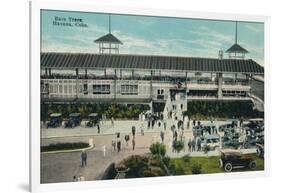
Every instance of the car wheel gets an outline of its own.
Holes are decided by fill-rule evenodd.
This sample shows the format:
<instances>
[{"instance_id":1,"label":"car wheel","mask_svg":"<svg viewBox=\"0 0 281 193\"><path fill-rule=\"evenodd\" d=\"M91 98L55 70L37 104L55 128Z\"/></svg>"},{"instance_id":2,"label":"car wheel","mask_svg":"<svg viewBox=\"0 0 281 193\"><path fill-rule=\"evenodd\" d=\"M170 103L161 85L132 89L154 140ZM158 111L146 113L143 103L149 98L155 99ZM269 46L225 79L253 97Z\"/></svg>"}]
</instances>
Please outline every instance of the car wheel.
<instances>
[{"instance_id":1,"label":"car wheel","mask_svg":"<svg viewBox=\"0 0 281 193\"><path fill-rule=\"evenodd\" d=\"M224 170L227 172L231 172L233 168L231 163L226 163L224 167Z\"/></svg>"},{"instance_id":2,"label":"car wheel","mask_svg":"<svg viewBox=\"0 0 281 193\"><path fill-rule=\"evenodd\" d=\"M249 168L251 169L255 169L256 167L256 162L255 161L251 161L249 164Z\"/></svg>"}]
</instances>

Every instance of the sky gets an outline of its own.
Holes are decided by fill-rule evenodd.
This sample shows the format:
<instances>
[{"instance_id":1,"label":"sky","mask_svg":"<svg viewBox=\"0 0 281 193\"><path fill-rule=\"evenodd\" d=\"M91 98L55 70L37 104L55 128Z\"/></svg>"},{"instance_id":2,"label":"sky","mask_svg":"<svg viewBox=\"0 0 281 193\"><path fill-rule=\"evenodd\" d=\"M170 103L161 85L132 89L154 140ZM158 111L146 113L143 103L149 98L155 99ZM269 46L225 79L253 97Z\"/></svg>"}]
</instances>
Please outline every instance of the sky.
<instances>
[{"instance_id":1,"label":"sky","mask_svg":"<svg viewBox=\"0 0 281 193\"><path fill-rule=\"evenodd\" d=\"M235 42L235 21L204 20L200 19L177 18L167 17L157 17L111 14L111 33L124 43L120 47L120 54L158 55L180 56L191 57L207 57L218 58L219 49L225 51ZM109 13L95 13L73 12L41 10L41 52L62 52L85 53L98 53L98 45L93 41L109 32ZM238 22L238 43L243 47L249 51L246 58L251 58L263 66L264 64L264 23ZM54 25L54 21L62 23L69 23L73 26ZM67 21L59 21L54 18L65 18ZM75 18L79 21L69 21L69 18ZM74 25L83 23L83 27ZM229 57L225 52L224 58Z\"/></svg>"}]
</instances>

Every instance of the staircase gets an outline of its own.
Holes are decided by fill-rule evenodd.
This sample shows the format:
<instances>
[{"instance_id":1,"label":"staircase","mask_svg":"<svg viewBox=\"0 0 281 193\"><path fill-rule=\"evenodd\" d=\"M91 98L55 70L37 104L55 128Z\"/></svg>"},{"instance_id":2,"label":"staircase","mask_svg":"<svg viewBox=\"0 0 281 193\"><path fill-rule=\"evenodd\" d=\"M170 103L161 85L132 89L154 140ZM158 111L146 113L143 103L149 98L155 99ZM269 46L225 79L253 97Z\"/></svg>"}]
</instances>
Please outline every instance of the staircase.
<instances>
[{"instance_id":1,"label":"staircase","mask_svg":"<svg viewBox=\"0 0 281 193\"><path fill-rule=\"evenodd\" d=\"M180 118L182 117L182 112L187 110L187 103L185 95L182 93L177 93L175 96L175 100L172 100L170 95L168 95L163 113L165 119L169 118L168 117L168 113L171 111L176 114L177 117Z\"/></svg>"}]
</instances>

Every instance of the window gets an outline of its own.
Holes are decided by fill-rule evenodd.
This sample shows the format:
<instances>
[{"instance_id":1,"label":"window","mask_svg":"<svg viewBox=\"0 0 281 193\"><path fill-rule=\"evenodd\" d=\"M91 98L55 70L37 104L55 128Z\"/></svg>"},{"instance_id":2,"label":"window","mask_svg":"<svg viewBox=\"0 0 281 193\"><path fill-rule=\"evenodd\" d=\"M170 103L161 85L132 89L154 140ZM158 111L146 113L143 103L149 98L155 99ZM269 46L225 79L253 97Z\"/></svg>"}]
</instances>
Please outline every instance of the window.
<instances>
[{"instance_id":1,"label":"window","mask_svg":"<svg viewBox=\"0 0 281 193\"><path fill-rule=\"evenodd\" d=\"M64 92L66 95L67 91L67 85L64 85Z\"/></svg>"},{"instance_id":2,"label":"window","mask_svg":"<svg viewBox=\"0 0 281 193\"><path fill-rule=\"evenodd\" d=\"M158 89L157 92L157 99L162 99L163 101L164 97L164 89Z\"/></svg>"},{"instance_id":3,"label":"window","mask_svg":"<svg viewBox=\"0 0 281 193\"><path fill-rule=\"evenodd\" d=\"M41 86L40 84L41 92L42 93L49 93L49 84L47 83L43 83L45 82L41 81Z\"/></svg>"},{"instance_id":4,"label":"window","mask_svg":"<svg viewBox=\"0 0 281 193\"><path fill-rule=\"evenodd\" d=\"M110 85L93 85L93 94L110 94Z\"/></svg>"},{"instance_id":5,"label":"window","mask_svg":"<svg viewBox=\"0 0 281 193\"><path fill-rule=\"evenodd\" d=\"M83 84L83 92L86 96L88 93L88 84Z\"/></svg>"},{"instance_id":6,"label":"window","mask_svg":"<svg viewBox=\"0 0 281 193\"><path fill-rule=\"evenodd\" d=\"M72 90L73 86L74 85L68 85L69 89L68 87L68 90L71 95L73 91L72 92L73 88Z\"/></svg>"},{"instance_id":7,"label":"window","mask_svg":"<svg viewBox=\"0 0 281 193\"><path fill-rule=\"evenodd\" d=\"M138 95L138 85L121 85L121 94L124 95Z\"/></svg>"},{"instance_id":8,"label":"window","mask_svg":"<svg viewBox=\"0 0 281 193\"><path fill-rule=\"evenodd\" d=\"M157 92L158 95L163 95L164 93L164 89L158 89Z\"/></svg>"}]
</instances>

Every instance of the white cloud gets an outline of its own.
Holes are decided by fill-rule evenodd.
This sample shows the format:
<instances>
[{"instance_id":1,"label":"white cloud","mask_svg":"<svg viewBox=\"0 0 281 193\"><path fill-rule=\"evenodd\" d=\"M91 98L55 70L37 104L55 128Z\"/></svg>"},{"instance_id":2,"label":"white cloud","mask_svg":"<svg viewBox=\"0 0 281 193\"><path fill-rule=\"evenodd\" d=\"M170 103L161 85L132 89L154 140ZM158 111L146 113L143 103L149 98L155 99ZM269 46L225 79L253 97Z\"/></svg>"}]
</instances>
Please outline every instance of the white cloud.
<instances>
[{"instance_id":1,"label":"white cloud","mask_svg":"<svg viewBox=\"0 0 281 193\"><path fill-rule=\"evenodd\" d=\"M172 55L176 56L199 57L212 57L217 58L219 50L224 48L225 45L231 45L233 42L233 37L214 31L209 30L205 28L198 28L201 30L190 32L200 35L200 39L159 39L161 38L149 40L135 35L121 33L118 29L111 32L125 44L120 46L120 53L127 54L136 54L159 55ZM58 36L54 38L50 36L43 36L42 39L43 44L42 49L43 52L63 52L94 53L98 53L98 46L93 41L97 38L107 33L107 29L96 26L89 27L83 31L83 35L80 35L81 31L74 33L76 35ZM250 52L248 57L254 58L258 62L263 65L263 48L249 44L245 42L241 42L241 45L245 44Z\"/></svg>"},{"instance_id":2,"label":"white cloud","mask_svg":"<svg viewBox=\"0 0 281 193\"><path fill-rule=\"evenodd\" d=\"M247 24L249 25L245 25L246 28L251 31L257 33L257 32L261 32L262 30L262 28L258 25L252 26L254 25Z\"/></svg>"}]
</instances>

